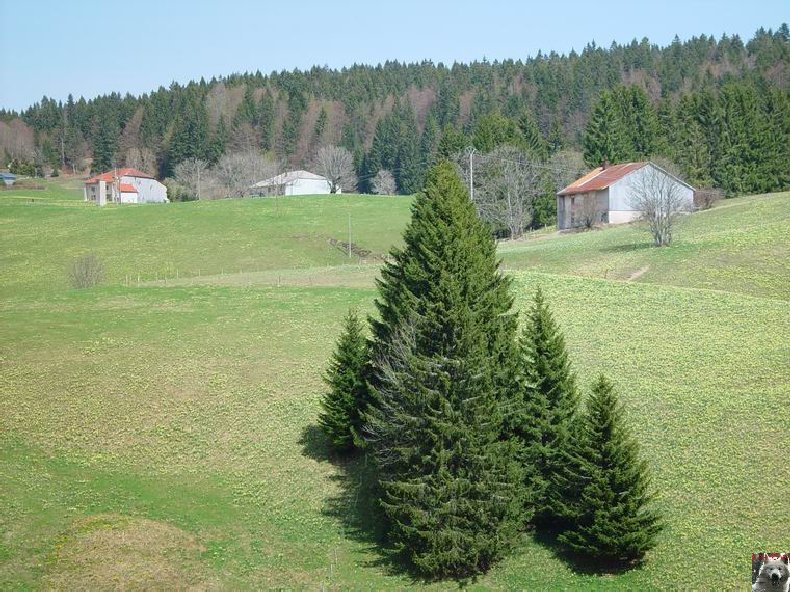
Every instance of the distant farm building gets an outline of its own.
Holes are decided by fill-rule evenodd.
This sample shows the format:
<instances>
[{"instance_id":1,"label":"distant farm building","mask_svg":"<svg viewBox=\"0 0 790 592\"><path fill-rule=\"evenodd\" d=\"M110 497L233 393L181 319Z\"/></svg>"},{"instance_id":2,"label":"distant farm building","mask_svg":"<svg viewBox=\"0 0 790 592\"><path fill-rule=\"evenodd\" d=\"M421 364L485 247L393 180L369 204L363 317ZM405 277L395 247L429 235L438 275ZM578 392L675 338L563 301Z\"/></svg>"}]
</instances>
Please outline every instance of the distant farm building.
<instances>
[{"instance_id":1,"label":"distant farm building","mask_svg":"<svg viewBox=\"0 0 790 592\"><path fill-rule=\"evenodd\" d=\"M302 195L329 194L331 189L330 181L325 177L303 170L297 170L284 173L255 183L251 188L256 195Z\"/></svg>"},{"instance_id":2,"label":"distant farm building","mask_svg":"<svg viewBox=\"0 0 790 592\"><path fill-rule=\"evenodd\" d=\"M85 201L103 205L107 203L165 203L169 202L165 185L156 180L151 176L134 168L124 168L103 173L90 178L85 182L84 191Z\"/></svg>"},{"instance_id":3,"label":"distant farm building","mask_svg":"<svg viewBox=\"0 0 790 592\"><path fill-rule=\"evenodd\" d=\"M0 171L0 180L2 180L5 186L9 186L13 185L16 179L16 175L6 171Z\"/></svg>"},{"instance_id":4,"label":"distant farm building","mask_svg":"<svg viewBox=\"0 0 790 592\"><path fill-rule=\"evenodd\" d=\"M598 222L613 224L627 223L640 217L642 212L632 207L632 190L651 167L660 174L668 176L671 182L677 184L677 192L690 211L693 206L694 190L691 186L652 163L648 162L635 162L615 165L603 165L591 171L566 187L557 194L557 225L560 230L582 226L592 210Z\"/></svg>"}]
</instances>

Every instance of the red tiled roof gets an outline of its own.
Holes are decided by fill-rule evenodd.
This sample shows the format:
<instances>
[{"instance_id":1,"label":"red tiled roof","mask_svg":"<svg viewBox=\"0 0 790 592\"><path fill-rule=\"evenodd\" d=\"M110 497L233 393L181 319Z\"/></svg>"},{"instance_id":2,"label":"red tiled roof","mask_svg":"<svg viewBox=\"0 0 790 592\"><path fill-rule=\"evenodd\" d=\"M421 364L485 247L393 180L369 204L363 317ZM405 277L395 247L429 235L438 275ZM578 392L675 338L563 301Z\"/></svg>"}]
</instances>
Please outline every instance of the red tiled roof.
<instances>
[{"instance_id":1,"label":"red tiled roof","mask_svg":"<svg viewBox=\"0 0 790 592\"><path fill-rule=\"evenodd\" d=\"M135 187L131 184L127 183L120 183L120 191L123 193L137 193L137 191Z\"/></svg>"},{"instance_id":2,"label":"red tiled roof","mask_svg":"<svg viewBox=\"0 0 790 592\"><path fill-rule=\"evenodd\" d=\"M569 195L601 190L606 188L628 174L646 165L646 161L607 166L606 168L598 167L572 183L559 192L558 195Z\"/></svg>"},{"instance_id":3,"label":"red tiled roof","mask_svg":"<svg viewBox=\"0 0 790 592\"><path fill-rule=\"evenodd\" d=\"M117 170L117 176L120 178L125 176L147 178L153 178L152 176L137 169L131 168L123 168ZM113 181L116 171L109 171L92 177L85 181L86 184L90 184L95 183L101 180L108 182Z\"/></svg>"}]
</instances>

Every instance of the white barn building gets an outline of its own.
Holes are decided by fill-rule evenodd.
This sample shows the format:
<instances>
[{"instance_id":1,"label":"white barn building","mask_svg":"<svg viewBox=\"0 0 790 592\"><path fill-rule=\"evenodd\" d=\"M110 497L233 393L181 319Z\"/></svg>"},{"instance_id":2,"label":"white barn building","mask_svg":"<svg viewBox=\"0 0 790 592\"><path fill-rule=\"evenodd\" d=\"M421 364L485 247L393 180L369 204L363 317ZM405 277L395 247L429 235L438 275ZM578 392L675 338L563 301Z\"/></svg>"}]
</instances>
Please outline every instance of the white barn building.
<instances>
[{"instance_id":1,"label":"white barn building","mask_svg":"<svg viewBox=\"0 0 790 592\"><path fill-rule=\"evenodd\" d=\"M147 174L132 168L124 168L103 173L90 178L85 182L84 191L84 197L86 202L90 201L102 205L109 203L169 203L166 186Z\"/></svg>"},{"instance_id":2,"label":"white barn building","mask_svg":"<svg viewBox=\"0 0 790 592\"><path fill-rule=\"evenodd\" d=\"M557 195L557 225L560 230L581 226L592 209L600 222L612 224L626 223L637 219L643 214L632 205L632 188L638 185L643 175L656 173L668 176L670 181L676 184L676 191L688 211L692 211L694 199L694 188L651 162L635 162L616 165L604 165L593 170L560 191Z\"/></svg>"},{"instance_id":3,"label":"white barn building","mask_svg":"<svg viewBox=\"0 0 790 592\"><path fill-rule=\"evenodd\" d=\"M258 195L304 195L327 194L331 193L331 183L327 178L304 170L297 170L284 173L258 182L251 186L251 190ZM336 193L341 193L339 187Z\"/></svg>"}]
</instances>

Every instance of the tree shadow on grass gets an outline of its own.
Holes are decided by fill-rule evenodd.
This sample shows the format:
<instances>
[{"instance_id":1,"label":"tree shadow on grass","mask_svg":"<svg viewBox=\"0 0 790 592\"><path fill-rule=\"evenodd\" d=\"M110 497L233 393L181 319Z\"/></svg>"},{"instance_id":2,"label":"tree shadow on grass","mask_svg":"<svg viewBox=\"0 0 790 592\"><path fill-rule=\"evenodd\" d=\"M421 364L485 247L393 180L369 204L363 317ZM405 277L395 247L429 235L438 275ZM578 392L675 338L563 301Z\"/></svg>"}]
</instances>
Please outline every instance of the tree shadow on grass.
<instances>
[{"instance_id":1,"label":"tree shadow on grass","mask_svg":"<svg viewBox=\"0 0 790 592\"><path fill-rule=\"evenodd\" d=\"M426 581L415 573L414 569L398 550L392 547L387 540L388 521L378 502L381 496L372 461L364 454L356 451L345 455L334 454L322 429L316 425L308 425L303 431L300 443L304 455L312 460L331 463L337 470L331 479L339 485L339 492L326 500L322 513L336 520L343 526L345 536L355 541L365 544L367 549L375 554L376 558L361 565L365 567L374 567L382 569L389 575L404 575L410 577L413 583Z\"/></svg>"},{"instance_id":2,"label":"tree shadow on grass","mask_svg":"<svg viewBox=\"0 0 790 592\"><path fill-rule=\"evenodd\" d=\"M543 526L532 531L533 540L548 550L556 557L565 563L577 574L594 576L615 575L623 574L641 568L643 561L625 562L609 561L598 559L571 551L561 544L557 539L561 531Z\"/></svg>"}]
</instances>

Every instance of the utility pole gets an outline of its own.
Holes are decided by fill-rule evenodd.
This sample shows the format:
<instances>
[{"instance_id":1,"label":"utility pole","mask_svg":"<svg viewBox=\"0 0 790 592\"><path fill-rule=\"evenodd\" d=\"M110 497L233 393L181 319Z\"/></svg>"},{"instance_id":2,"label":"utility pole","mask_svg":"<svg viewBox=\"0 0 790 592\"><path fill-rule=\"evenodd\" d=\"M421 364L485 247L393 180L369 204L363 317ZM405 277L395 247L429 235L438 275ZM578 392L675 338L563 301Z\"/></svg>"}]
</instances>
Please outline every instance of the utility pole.
<instances>
[{"instance_id":1,"label":"utility pole","mask_svg":"<svg viewBox=\"0 0 790 592\"><path fill-rule=\"evenodd\" d=\"M470 199L474 202L473 179L473 153L478 150L471 145L468 149L469 149L469 185Z\"/></svg>"}]
</instances>

